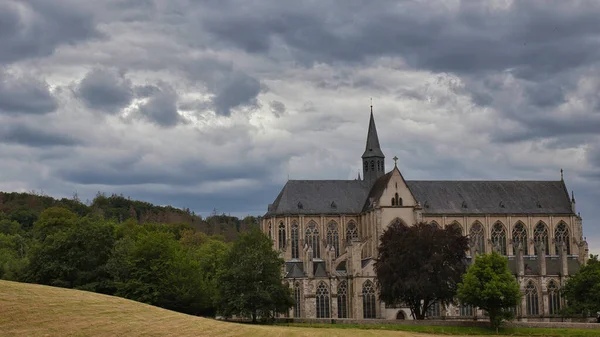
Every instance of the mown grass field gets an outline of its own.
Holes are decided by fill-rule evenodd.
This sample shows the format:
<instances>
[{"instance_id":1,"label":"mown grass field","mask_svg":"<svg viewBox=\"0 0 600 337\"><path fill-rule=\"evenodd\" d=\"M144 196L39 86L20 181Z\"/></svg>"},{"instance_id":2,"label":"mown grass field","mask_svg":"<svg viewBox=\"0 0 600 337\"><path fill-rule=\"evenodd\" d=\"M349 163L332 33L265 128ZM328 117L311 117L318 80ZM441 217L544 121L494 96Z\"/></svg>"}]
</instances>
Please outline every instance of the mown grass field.
<instances>
[{"instance_id":1,"label":"mown grass field","mask_svg":"<svg viewBox=\"0 0 600 337\"><path fill-rule=\"evenodd\" d=\"M45 286L4 281L0 281L0 336L183 336L342 336L346 337L359 336L436 336L427 334L417 334L408 332L349 329L329 329L298 327L264 326L231 323L202 318L183 314L120 298L87 292Z\"/></svg>"},{"instance_id":2,"label":"mown grass field","mask_svg":"<svg viewBox=\"0 0 600 337\"><path fill-rule=\"evenodd\" d=\"M0 336L342 336L346 337L361 336L413 336L430 337L448 335L460 336L473 335L495 335L491 330L472 328L434 327L391 325L387 324L355 326L348 325L292 326L264 326L224 322L187 315L120 298L81 291L37 285L4 281L0 280ZM522 336L600 336L600 330L586 330L562 329L558 331L535 329L517 329L503 331L506 335Z\"/></svg>"}]
</instances>

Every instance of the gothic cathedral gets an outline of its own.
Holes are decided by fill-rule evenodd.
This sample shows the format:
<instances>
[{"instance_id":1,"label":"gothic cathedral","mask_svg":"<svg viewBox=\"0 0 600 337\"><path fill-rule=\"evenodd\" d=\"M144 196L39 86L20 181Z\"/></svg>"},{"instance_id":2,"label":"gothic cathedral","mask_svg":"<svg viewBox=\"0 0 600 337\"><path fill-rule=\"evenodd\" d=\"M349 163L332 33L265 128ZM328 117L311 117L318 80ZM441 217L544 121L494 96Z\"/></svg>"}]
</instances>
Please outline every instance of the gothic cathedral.
<instances>
[{"instance_id":1,"label":"gothic cathedral","mask_svg":"<svg viewBox=\"0 0 600 337\"><path fill-rule=\"evenodd\" d=\"M576 213L574 197L570 197L563 179L556 181L429 181L405 180L396 165L390 172L385 172L385 156L381 149L371 107L365 150L362 156L363 177L353 180L289 180L261 219L261 227L272 238L275 248L280 251L285 260L285 280L293 290L296 304L290 313L290 317L305 318L403 319L411 319L409 309L391 307L379 301L374 280L373 260L377 255L378 239L388 225L396 221L412 224L423 221L440 226L452 223L458 224L470 239L469 259L475 254L495 250L508 257L509 267L519 282L524 295L522 304L514 309L518 317L530 320L547 320L558 316L558 310L565 304L559 293L567 277L577 271L587 258L588 248L582 234L582 218ZM479 309L461 305L445 307L436 303L429 311L430 318L473 318L484 315Z\"/></svg>"}]
</instances>

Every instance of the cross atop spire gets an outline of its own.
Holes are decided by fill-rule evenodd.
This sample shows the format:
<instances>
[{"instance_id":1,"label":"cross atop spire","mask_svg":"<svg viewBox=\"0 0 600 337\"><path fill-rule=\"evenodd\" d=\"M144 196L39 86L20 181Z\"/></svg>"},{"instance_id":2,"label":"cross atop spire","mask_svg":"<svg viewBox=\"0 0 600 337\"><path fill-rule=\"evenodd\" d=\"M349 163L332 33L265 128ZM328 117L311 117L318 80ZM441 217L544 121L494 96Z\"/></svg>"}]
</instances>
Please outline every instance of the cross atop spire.
<instances>
[{"instance_id":1,"label":"cross atop spire","mask_svg":"<svg viewBox=\"0 0 600 337\"><path fill-rule=\"evenodd\" d=\"M563 173L563 169L562 168L560 169L561 181L564 180Z\"/></svg>"},{"instance_id":2,"label":"cross atop spire","mask_svg":"<svg viewBox=\"0 0 600 337\"><path fill-rule=\"evenodd\" d=\"M398 157L396 156L393 157L395 168L397 165L397 163Z\"/></svg>"},{"instance_id":3,"label":"cross atop spire","mask_svg":"<svg viewBox=\"0 0 600 337\"><path fill-rule=\"evenodd\" d=\"M370 107L371 109L371 115L373 112L373 101L372 96L370 99L371 103Z\"/></svg>"}]
</instances>

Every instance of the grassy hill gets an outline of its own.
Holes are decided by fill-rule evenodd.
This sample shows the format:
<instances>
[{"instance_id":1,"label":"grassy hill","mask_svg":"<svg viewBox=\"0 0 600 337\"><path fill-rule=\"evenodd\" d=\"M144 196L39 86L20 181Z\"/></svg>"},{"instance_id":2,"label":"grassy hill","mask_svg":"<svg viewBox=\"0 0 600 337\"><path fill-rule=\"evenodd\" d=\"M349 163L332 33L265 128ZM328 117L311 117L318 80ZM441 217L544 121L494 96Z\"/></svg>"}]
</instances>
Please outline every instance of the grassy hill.
<instances>
[{"instance_id":1,"label":"grassy hill","mask_svg":"<svg viewBox=\"0 0 600 337\"><path fill-rule=\"evenodd\" d=\"M0 280L0 335L5 336L342 336L346 337L359 336L419 336L426 337L432 335L393 331L338 329L325 329L294 327L260 326L224 322L187 315L120 298L88 292L46 286L5 281Z\"/></svg>"}]
</instances>

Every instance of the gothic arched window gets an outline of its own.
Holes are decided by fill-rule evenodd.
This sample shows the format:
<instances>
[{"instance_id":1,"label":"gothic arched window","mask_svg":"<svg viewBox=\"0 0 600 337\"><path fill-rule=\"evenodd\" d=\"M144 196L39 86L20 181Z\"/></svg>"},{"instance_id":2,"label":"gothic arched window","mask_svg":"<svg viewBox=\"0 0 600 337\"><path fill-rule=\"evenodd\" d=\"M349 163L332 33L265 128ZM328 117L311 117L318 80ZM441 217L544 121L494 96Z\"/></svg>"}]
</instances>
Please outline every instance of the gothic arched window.
<instances>
[{"instance_id":1,"label":"gothic arched window","mask_svg":"<svg viewBox=\"0 0 600 337\"><path fill-rule=\"evenodd\" d=\"M369 279L363 285L362 291L363 299L363 318L367 319L372 318L376 318L376 303L375 290L373 284Z\"/></svg>"},{"instance_id":2,"label":"gothic arched window","mask_svg":"<svg viewBox=\"0 0 600 337\"><path fill-rule=\"evenodd\" d=\"M538 246L541 242L542 245L545 249L545 254L549 256L549 248L548 231L547 227L544 223L540 221L536 226L533 234L535 255L538 255Z\"/></svg>"},{"instance_id":3,"label":"gothic arched window","mask_svg":"<svg viewBox=\"0 0 600 337\"><path fill-rule=\"evenodd\" d=\"M440 229L440 228L439 224L435 221L431 221L429 224L434 227L438 229Z\"/></svg>"},{"instance_id":4,"label":"gothic arched window","mask_svg":"<svg viewBox=\"0 0 600 337\"><path fill-rule=\"evenodd\" d=\"M354 239L358 239L359 237L358 231L355 222L351 221L347 224L346 235L346 241L349 242L353 240Z\"/></svg>"},{"instance_id":5,"label":"gothic arched window","mask_svg":"<svg viewBox=\"0 0 600 337\"><path fill-rule=\"evenodd\" d=\"M461 304L460 307L460 316L467 317L473 316L473 306L464 304Z\"/></svg>"},{"instance_id":6,"label":"gothic arched window","mask_svg":"<svg viewBox=\"0 0 600 337\"><path fill-rule=\"evenodd\" d=\"M312 248L313 252L313 258L320 258L320 236L315 222L311 220L311 223L310 221L306 230L305 241L308 246Z\"/></svg>"},{"instance_id":7,"label":"gothic arched window","mask_svg":"<svg viewBox=\"0 0 600 337\"><path fill-rule=\"evenodd\" d=\"M316 293L316 318L329 318L330 316L329 292L327 287L324 282L320 282L317 288Z\"/></svg>"},{"instance_id":8,"label":"gothic arched window","mask_svg":"<svg viewBox=\"0 0 600 337\"><path fill-rule=\"evenodd\" d=\"M391 201L391 205L394 206L396 205L395 202L396 201L395 198L392 198Z\"/></svg>"},{"instance_id":9,"label":"gothic arched window","mask_svg":"<svg viewBox=\"0 0 600 337\"><path fill-rule=\"evenodd\" d=\"M554 280L550 280L547 287L548 291L549 314L553 315L555 314L559 314L560 308L561 308L560 299L560 292Z\"/></svg>"},{"instance_id":10,"label":"gothic arched window","mask_svg":"<svg viewBox=\"0 0 600 337\"><path fill-rule=\"evenodd\" d=\"M491 239L492 243L495 248L498 249L499 253L503 255L507 255L507 251L506 246L507 246L506 237L506 231L504 226L501 222L497 222L492 226Z\"/></svg>"},{"instance_id":11,"label":"gothic arched window","mask_svg":"<svg viewBox=\"0 0 600 337\"><path fill-rule=\"evenodd\" d=\"M526 311L527 315L531 316L535 315L539 315L539 309L538 294L537 289L533 282L529 281L525 289L526 303Z\"/></svg>"},{"instance_id":12,"label":"gothic arched window","mask_svg":"<svg viewBox=\"0 0 600 337\"><path fill-rule=\"evenodd\" d=\"M278 248L280 249L284 249L286 246L286 241L285 224L282 222L280 222L278 229Z\"/></svg>"},{"instance_id":13,"label":"gothic arched window","mask_svg":"<svg viewBox=\"0 0 600 337\"><path fill-rule=\"evenodd\" d=\"M347 305L347 281L343 280L345 281L340 282L337 289L337 293L338 313L338 318L348 318Z\"/></svg>"},{"instance_id":14,"label":"gothic arched window","mask_svg":"<svg viewBox=\"0 0 600 337\"><path fill-rule=\"evenodd\" d=\"M296 258L295 259L299 258L299 230L298 223L294 221L293 223L292 221L291 232L291 240L292 258Z\"/></svg>"},{"instance_id":15,"label":"gothic arched window","mask_svg":"<svg viewBox=\"0 0 600 337\"><path fill-rule=\"evenodd\" d=\"M570 240L569 233L567 225L563 222L560 222L556 228L555 231L555 236L554 234L556 244L555 247L556 253L558 256L559 252L560 244L564 243L566 247L566 253L570 255Z\"/></svg>"},{"instance_id":16,"label":"gothic arched window","mask_svg":"<svg viewBox=\"0 0 600 337\"><path fill-rule=\"evenodd\" d=\"M339 247L339 235L337 223L334 221L330 221L327 227L327 233L326 237L327 245L329 245L334 248L335 252L335 257L336 259L339 255L340 250Z\"/></svg>"},{"instance_id":17,"label":"gothic arched window","mask_svg":"<svg viewBox=\"0 0 600 337\"><path fill-rule=\"evenodd\" d=\"M294 286L294 296L295 300L294 311L294 317L298 318L301 317L301 292L300 283L296 282Z\"/></svg>"},{"instance_id":18,"label":"gothic arched window","mask_svg":"<svg viewBox=\"0 0 600 337\"><path fill-rule=\"evenodd\" d=\"M469 232L471 249L471 255L473 256L477 254L481 254L485 253L485 247L483 226L479 222L475 222L471 227Z\"/></svg>"},{"instance_id":19,"label":"gothic arched window","mask_svg":"<svg viewBox=\"0 0 600 337\"><path fill-rule=\"evenodd\" d=\"M441 316L441 308L440 303L436 301L432 304L431 304L427 310L427 314L425 314L429 317L437 317Z\"/></svg>"},{"instance_id":20,"label":"gothic arched window","mask_svg":"<svg viewBox=\"0 0 600 337\"><path fill-rule=\"evenodd\" d=\"M513 255L516 255L517 251L516 249L520 245L523 249L524 256L528 254L527 243L527 232L525 227L523 223L519 221L520 222L517 222L513 228L512 233L513 251Z\"/></svg>"},{"instance_id":21,"label":"gothic arched window","mask_svg":"<svg viewBox=\"0 0 600 337\"><path fill-rule=\"evenodd\" d=\"M371 171L375 171L375 164L373 160L371 160L370 165L371 163L370 167L371 165Z\"/></svg>"},{"instance_id":22,"label":"gothic arched window","mask_svg":"<svg viewBox=\"0 0 600 337\"><path fill-rule=\"evenodd\" d=\"M379 172L381 169L380 165L380 161L377 161L377 171Z\"/></svg>"},{"instance_id":23,"label":"gothic arched window","mask_svg":"<svg viewBox=\"0 0 600 337\"><path fill-rule=\"evenodd\" d=\"M368 161L364 161L364 170L365 172L368 171Z\"/></svg>"},{"instance_id":24,"label":"gothic arched window","mask_svg":"<svg viewBox=\"0 0 600 337\"><path fill-rule=\"evenodd\" d=\"M393 205L398 206L402 206L403 204L402 198L400 198L398 193L395 193L394 199L395 203L394 201Z\"/></svg>"}]
</instances>

